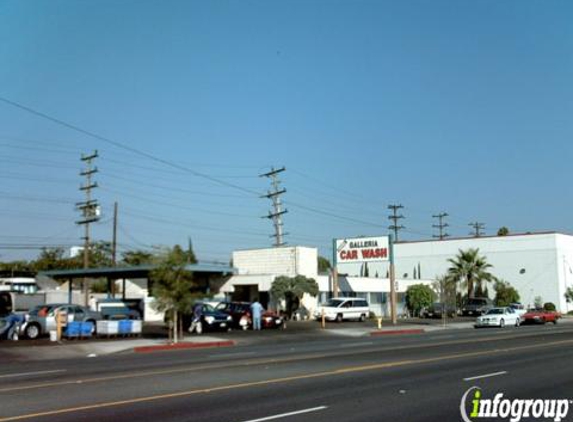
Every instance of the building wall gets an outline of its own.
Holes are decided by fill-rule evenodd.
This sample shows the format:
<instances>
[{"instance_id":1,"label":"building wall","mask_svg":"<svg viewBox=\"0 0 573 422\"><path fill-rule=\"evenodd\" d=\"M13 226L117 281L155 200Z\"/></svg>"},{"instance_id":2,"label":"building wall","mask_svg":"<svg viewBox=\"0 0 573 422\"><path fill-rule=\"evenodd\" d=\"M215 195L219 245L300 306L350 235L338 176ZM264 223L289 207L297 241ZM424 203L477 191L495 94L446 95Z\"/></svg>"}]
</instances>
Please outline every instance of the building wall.
<instances>
[{"instance_id":1,"label":"building wall","mask_svg":"<svg viewBox=\"0 0 573 422\"><path fill-rule=\"evenodd\" d=\"M553 233L537 234L503 236L400 243L395 245L396 278L413 279L415 269L417 278L432 279L445 274L450 266L448 259L452 259L462 250L476 247L492 266L490 270L496 277L507 281L520 293L522 304L533 305L536 296L540 296L544 302L553 302L563 313L573 308L564 300L565 287L573 285L573 236ZM370 273L378 272L385 275L387 270L387 264L371 265ZM339 270L351 274L358 274L359 268L339 266ZM491 298L495 294L491 283L488 287Z\"/></svg>"},{"instance_id":2,"label":"building wall","mask_svg":"<svg viewBox=\"0 0 573 422\"><path fill-rule=\"evenodd\" d=\"M275 248L271 248L235 251L233 253L233 265L238 271L238 275L261 274L270 274L283 275L291 277L298 275L304 275L308 277L316 277L317 273L317 249L304 247L279 247Z\"/></svg>"}]
</instances>

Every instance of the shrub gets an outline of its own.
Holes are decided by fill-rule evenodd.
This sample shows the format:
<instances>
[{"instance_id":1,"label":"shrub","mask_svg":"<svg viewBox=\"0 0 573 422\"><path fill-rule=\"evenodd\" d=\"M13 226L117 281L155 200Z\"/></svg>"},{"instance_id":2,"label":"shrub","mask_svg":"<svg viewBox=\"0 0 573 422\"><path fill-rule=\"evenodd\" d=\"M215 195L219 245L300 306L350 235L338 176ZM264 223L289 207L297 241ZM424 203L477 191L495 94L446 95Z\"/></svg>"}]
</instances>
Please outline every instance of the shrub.
<instances>
[{"instance_id":1,"label":"shrub","mask_svg":"<svg viewBox=\"0 0 573 422\"><path fill-rule=\"evenodd\" d=\"M548 303L544 303L543 308L544 310L549 311L555 311L556 309L556 308L555 304L551 302L546 302Z\"/></svg>"}]
</instances>

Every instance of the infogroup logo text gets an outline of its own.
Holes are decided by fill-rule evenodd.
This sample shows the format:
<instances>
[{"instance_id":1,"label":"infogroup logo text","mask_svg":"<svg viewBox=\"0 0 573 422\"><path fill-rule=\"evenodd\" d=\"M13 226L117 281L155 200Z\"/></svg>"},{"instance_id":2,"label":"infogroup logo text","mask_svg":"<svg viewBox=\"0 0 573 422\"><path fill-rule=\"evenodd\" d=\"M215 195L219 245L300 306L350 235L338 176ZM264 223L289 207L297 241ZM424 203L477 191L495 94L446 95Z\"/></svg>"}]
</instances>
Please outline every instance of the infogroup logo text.
<instances>
[{"instance_id":1,"label":"infogroup logo text","mask_svg":"<svg viewBox=\"0 0 573 422\"><path fill-rule=\"evenodd\" d=\"M508 419L511 422L519 422L523 420L541 420L559 422L566 418L572 401L568 399L512 399L504 398L504 393L497 393L491 398L484 398L479 387L474 386L466 391L461 399L460 410L462 418L465 422L475 422L481 419L494 418ZM471 400L470 407L471 410L468 416L467 408L468 400Z\"/></svg>"}]
</instances>

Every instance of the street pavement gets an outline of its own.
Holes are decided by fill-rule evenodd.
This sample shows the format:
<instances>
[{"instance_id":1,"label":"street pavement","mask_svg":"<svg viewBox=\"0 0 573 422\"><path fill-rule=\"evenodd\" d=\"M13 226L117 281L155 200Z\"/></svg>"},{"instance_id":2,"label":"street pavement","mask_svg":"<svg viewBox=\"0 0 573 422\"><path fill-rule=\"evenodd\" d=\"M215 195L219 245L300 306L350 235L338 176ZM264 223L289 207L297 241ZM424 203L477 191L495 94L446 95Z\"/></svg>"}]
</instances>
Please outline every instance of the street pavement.
<instances>
[{"instance_id":1,"label":"street pavement","mask_svg":"<svg viewBox=\"0 0 573 422\"><path fill-rule=\"evenodd\" d=\"M573 398L573 324L482 330L454 328L444 330L434 329L419 335L381 336L345 336L322 329L302 342L284 332L273 332L263 341L264 332L244 336L247 340L232 348L181 350L148 354L118 353L91 358L81 357L58 359L15 361L0 368L0 422L12 420L67 421L123 421L127 419L167 421L221 421L250 422L267 420L304 421L461 421L460 410L461 397L472 387L480 387L485 398L500 393L512 398Z\"/></svg>"}]
</instances>

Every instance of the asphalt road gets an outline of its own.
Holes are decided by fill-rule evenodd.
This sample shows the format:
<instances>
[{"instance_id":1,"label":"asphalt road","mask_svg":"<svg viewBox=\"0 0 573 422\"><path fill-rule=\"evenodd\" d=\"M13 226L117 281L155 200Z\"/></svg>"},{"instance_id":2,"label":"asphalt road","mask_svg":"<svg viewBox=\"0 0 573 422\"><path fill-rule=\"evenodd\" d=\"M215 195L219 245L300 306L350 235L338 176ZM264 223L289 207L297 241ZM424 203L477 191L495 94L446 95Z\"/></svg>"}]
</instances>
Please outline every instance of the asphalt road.
<instances>
[{"instance_id":1,"label":"asphalt road","mask_svg":"<svg viewBox=\"0 0 573 422\"><path fill-rule=\"evenodd\" d=\"M453 330L413 336L356 338L336 336L321 337L313 341L291 341L256 343L235 348L175 351L52 361L12 363L0 366L0 420L79 421L123 421L127 420L249 422L269 420L300 421L459 421L461 396L473 386L481 387L483 398L491 398L499 392L510 398L542 398L573 399L573 324L553 326L476 330Z\"/></svg>"}]
</instances>

